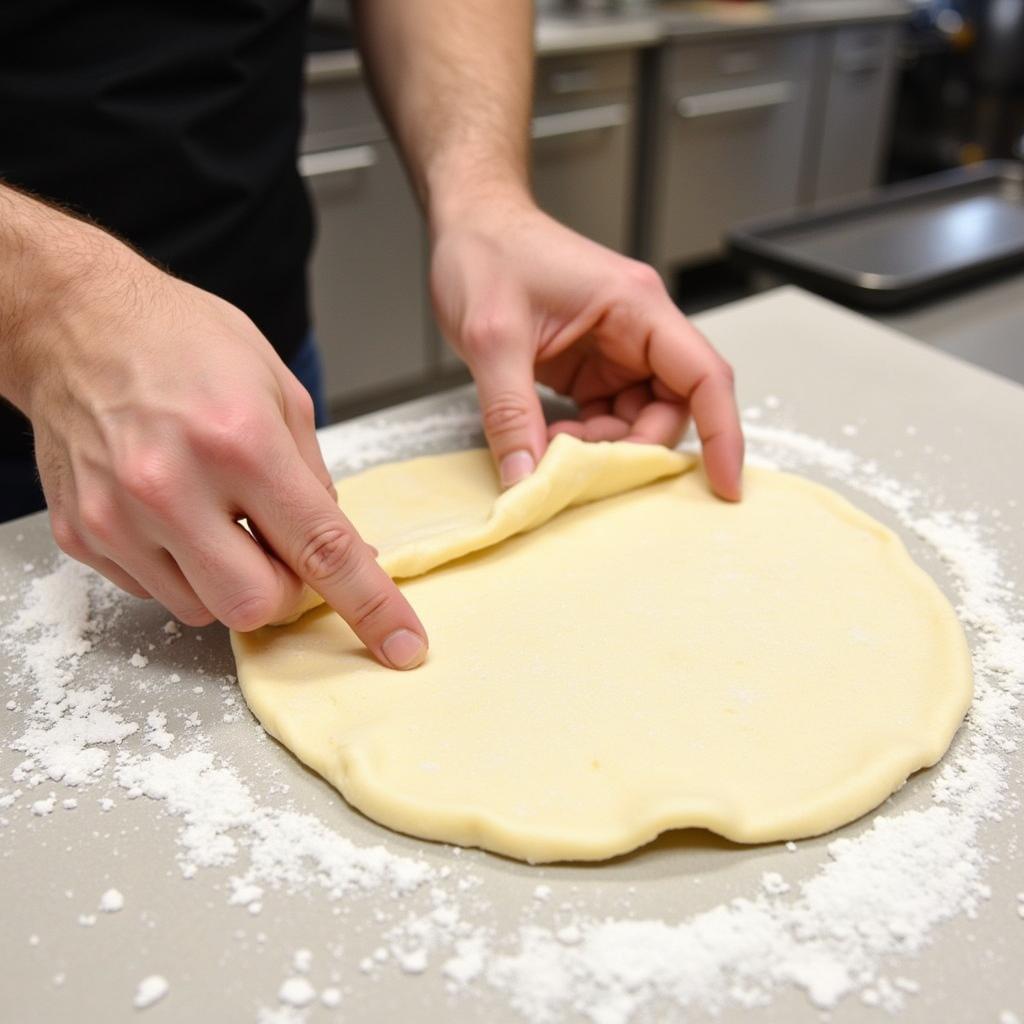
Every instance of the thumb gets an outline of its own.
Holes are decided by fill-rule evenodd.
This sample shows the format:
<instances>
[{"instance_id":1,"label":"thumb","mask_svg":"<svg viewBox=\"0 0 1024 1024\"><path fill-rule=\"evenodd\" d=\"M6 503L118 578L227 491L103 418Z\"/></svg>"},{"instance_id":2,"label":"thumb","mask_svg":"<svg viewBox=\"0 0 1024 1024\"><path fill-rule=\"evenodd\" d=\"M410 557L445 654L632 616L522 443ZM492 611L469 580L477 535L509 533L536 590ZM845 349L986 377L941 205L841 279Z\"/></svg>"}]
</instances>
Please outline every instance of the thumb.
<instances>
[{"instance_id":1,"label":"thumb","mask_svg":"<svg viewBox=\"0 0 1024 1024\"><path fill-rule=\"evenodd\" d=\"M510 487L532 473L544 452L547 442L545 419L534 381L533 364L528 351L521 349L517 351L511 348L494 350L484 359L471 366L478 393L484 431L497 468L502 488Z\"/></svg>"}]
</instances>

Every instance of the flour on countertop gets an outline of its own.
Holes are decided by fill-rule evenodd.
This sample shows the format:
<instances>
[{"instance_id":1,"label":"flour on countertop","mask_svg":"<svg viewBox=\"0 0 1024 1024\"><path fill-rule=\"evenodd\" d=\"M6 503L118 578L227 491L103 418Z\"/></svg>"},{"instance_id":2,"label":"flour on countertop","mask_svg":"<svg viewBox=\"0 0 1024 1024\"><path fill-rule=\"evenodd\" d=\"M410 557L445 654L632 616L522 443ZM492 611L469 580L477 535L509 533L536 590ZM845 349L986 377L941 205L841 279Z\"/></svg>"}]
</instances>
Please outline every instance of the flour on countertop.
<instances>
[{"instance_id":1,"label":"flour on countertop","mask_svg":"<svg viewBox=\"0 0 1024 1024\"><path fill-rule=\"evenodd\" d=\"M169 990L169 984L163 976L154 974L146 977L139 983L133 1001L136 1009L145 1009L153 1005L165 997Z\"/></svg>"},{"instance_id":2,"label":"flour on countertop","mask_svg":"<svg viewBox=\"0 0 1024 1024\"><path fill-rule=\"evenodd\" d=\"M320 438L325 461L333 476L347 475L380 463L414 457L419 454L431 454L441 448L450 449L482 444L483 440L478 410L470 401L454 401L448 409L417 419L392 418L385 414L366 423L357 420L346 425L344 431L330 431Z\"/></svg>"},{"instance_id":3,"label":"flour on countertop","mask_svg":"<svg viewBox=\"0 0 1024 1024\"><path fill-rule=\"evenodd\" d=\"M675 1007L707 1011L766 1004L782 989L796 985L823 1010L852 995L864 1004L895 1012L920 990L914 979L890 972L895 957L911 958L932 942L942 921L978 915L992 896L986 876L985 824L1017 810L1008 788L1008 759L1020 746L1019 706L1024 686L1024 637L1018 596L1003 578L997 547L999 516L951 509L919 480L911 485L886 476L877 463L826 441L765 422L761 408L747 410L747 436L755 461L785 469L813 468L818 475L871 499L940 560L956 588L958 613L970 630L977 693L966 724L930 784L930 803L898 814L887 809L827 845L827 861L808 879L766 870L753 893L675 922L590 912L584 896L524 883L520 925L510 933L496 930L487 882L452 854L451 863L435 868L428 860L357 845L315 816L260 797L184 707L176 710L186 728L170 732L164 706L132 722L111 682L83 685L81 667L119 619L122 600L110 585L68 560L24 586L18 611L0 642L21 663L8 710L24 709L22 730L10 743L23 757L0 800L0 810L24 805L40 829L50 827L57 794L44 786L117 786L128 800L155 799L178 822L176 855L183 880L209 868L230 869L225 902L257 914L271 893L322 892L336 913L351 899L370 893L379 903L379 932L345 955L350 969L411 976L437 973L454 998L471 999L475 990L501 993L527 1020L541 1024L576 1013L598 1024L623 1024L644 1009ZM357 423L328 435L324 457L337 475L400 456L479 443L476 409L456 401L449 410L423 419ZM260 1010L260 1021L303 1021L316 1000L311 950L299 949L277 993L278 1005ZM117 687L148 686L159 673L142 646L127 661L148 671L119 678ZM167 980L154 974L140 984L135 1003L142 1009L165 996ZM255 730L228 688L222 699L224 725ZM328 1008L343 1003L340 987L322 988L319 1001ZM99 908L110 913L124 904L119 890L108 889ZM185 634L168 622L160 639L170 642ZM101 810L113 810L115 801L103 796ZM762 404L772 411L782 404L772 397ZM1024 893L1014 899L1024 918ZM851 438L859 429L836 428Z\"/></svg>"},{"instance_id":4,"label":"flour on countertop","mask_svg":"<svg viewBox=\"0 0 1024 1024\"><path fill-rule=\"evenodd\" d=\"M99 903L99 909L105 913L114 913L123 909L125 902L123 894L117 888L109 888L101 895Z\"/></svg>"},{"instance_id":5,"label":"flour on countertop","mask_svg":"<svg viewBox=\"0 0 1024 1024\"><path fill-rule=\"evenodd\" d=\"M280 1002L298 1008L307 1006L316 999L316 990L305 976L294 976L285 980L281 985L278 991L278 998Z\"/></svg>"},{"instance_id":6,"label":"flour on countertop","mask_svg":"<svg viewBox=\"0 0 1024 1024\"><path fill-rule=\"evenodd\" d=\"M146 730L144 736L144 742L161 750L167 750L173 741L174 735L166 730L167 716L164 712L154 709L148 713L146 721Z\"/></svg>"}]
</instances>

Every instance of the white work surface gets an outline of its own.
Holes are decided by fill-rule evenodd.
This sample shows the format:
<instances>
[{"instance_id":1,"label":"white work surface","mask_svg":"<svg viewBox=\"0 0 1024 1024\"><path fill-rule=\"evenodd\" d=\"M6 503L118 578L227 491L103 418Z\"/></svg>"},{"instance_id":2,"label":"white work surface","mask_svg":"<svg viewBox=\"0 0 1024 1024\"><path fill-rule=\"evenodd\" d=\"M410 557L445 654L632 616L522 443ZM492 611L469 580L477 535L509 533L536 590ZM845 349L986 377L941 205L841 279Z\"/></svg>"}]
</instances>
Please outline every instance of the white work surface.
<instances>
[{"instance_id":1,"label":"white work surface","mask_svg":"<svg viewBox=\"0 0 1024 1024\"><path fill-rule=\"evenodd\" d=\"M634 1020L703 1020L709 999L722 998L721 1021L794 1022L822 1020L823 1013L792 980L769 981L774 966L748 926L750 905L731 904L764 974L739 988L700 971L704 945L693 918L737 898L770 900L777 921L835 861L827 850L838 834L786 846L739 847L702 832L676 833L607 864L534 867L390 833L357 813L262 732L241 704L223 628L165 633L166 612L128 598L98 612L99 630L65 686L86 690L109 682L114 712L140 728L110 752L127 768L155 755L183 769L198 752L223 769L190 793L182 777L164 792L132 797L113 757L85 784L74 788L19 767L26 754L10 748L29 728L33 695L23 659L32 633L17 633L18 612L32 603L31 583L53 572L58 560L43 515L0 527L0 1010L2 1022L119 1021L522 1021L510 992L485 976L499 957L517 951L523 925L556 928L602 920L667 922L666 937L689 934L695 982L673 962L674 997L651 1000L651 965L666 949L650 925L639 928L633 945L619 941L601 976L611 986L603 997L594 975L597 953L566 932L564 945L580 950L575 1006L600 1024L624 1019L615 1009L638 1003ZM735 367L753 454L831 484L895 529L956 602L958 588L934 551L893 510L905 488L915 487L913 516L949 510L957 523L972 524L1017 594L1024 592L1022 550L1024 390L795 289L784 288L704 314L697 321ZM1024 1015L1024 861L1019 824L1024 761L1018 709L1002 749L989 749L994 814L979 824L970 870L978 872L974 914L957 904L935 921L934 895L912 867L932 863L930 846L903 858L907 886L922 885L925 897L907 910L906 929L922 948L893 955L892 922L881 909L878 953L871 953L872 921L861 917L852 942L863 976L826 1016L839 1024L888 1017L868 1002L903 1002L895 1017L909 1022L974 1021L1010 1024ZM478 444L470 392L465 389L330 428L322 437L329 463L338 474L384 459ZM334 897L303 868L290 884L274 887L259 827L281 836L288 809L307 815L279 855L286 864L305 836L335 850L379 844L385 849L364 862L366 889ZM221 866L182 869L203 838L183 832L218 785L248 788L252 804L239 822L221 821ZM563 957L524 973L515 994L548 1007L548 1019L586 1020L563 1002L567 959ZM918 774L880 810L898 832L914 813L931 810L941 767ZM490 943L480 973L460 990L444 972L458 929ZM394 858L423 860L434 879L399 897L379 882L380 864L407 864ZM302 976L318 991L339 989L338 1008L284 1006L277 995L284 979ZM390 929L439 905L446 910L423 930L429 949L407 927L397 944L406 964L397 964ZM168 993L146 1010L132 1007L139 981L155 973L167 979ZM998 683L1004 706L1021 693L1023 665L1017 664ZM896 870L883 845L870 867L884 893ZM1000 630L1021 633L1020 609L1009 590ZM792 888L778 896L765 895L762 874L776 871ZM98 912L100 895L111 887L124 894L123 910ZM834 939L862 907L844 908L835 901ZM856 841L872 828L871 815L837 833ZM265 891L235 891L229 879L248 875ZM306 975L292 965L298 949L312 953ZM744 957L732 957L722 972L742 972ZM701 543L680 523L679 544ZM744 992L767 1005L743 1007ZM467 629L472 627L472 596L467 594ZM626 680L623 701L638 699ZM458 964L472 976L472 956Z\"/></svg>"}]
</instances>

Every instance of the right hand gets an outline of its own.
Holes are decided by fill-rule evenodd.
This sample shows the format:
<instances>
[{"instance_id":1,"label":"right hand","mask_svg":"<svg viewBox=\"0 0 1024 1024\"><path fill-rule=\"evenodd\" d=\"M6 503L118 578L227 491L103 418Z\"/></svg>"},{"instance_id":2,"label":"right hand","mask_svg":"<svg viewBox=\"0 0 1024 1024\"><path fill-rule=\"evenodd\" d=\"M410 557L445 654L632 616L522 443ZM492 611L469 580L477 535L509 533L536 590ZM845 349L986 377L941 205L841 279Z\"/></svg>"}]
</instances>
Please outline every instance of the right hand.
<instances>
[{"instance_id":1,"label":"right hand","mask_svg":"<svg viewBox=\"0 0 1024 1024\"><path fill-rule=\"evenodd\" d=\"M245 632L284 618L297 606L304 581L341 615L378 660L392 668L414 668L426 657L427 636L416 614L337 505L331 480L314 435L312 399L247 316L225 301L163 273L114 240L82 224L83 238L98 248L90 269L49 302L18 345L32 377L21 404L33 423L39 469L56 542L69 555L89 565L133 595L156 598L185 624L200 626L215 620ZM258 540L238 523L245 518Z\"/></svg>"}]
</instances>

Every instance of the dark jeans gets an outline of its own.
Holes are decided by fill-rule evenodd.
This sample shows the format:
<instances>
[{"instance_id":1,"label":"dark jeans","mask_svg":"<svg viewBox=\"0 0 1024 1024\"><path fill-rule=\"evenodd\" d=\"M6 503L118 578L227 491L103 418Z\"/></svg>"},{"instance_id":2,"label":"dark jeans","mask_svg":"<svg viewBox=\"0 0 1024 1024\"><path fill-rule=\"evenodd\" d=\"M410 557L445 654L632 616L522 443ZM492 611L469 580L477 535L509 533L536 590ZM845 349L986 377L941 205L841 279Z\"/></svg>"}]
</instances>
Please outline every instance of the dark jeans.
<instances>
[{"instance_id":1,"label":"dark jeans","mask_svg":"<svg viewBox=\"0 0 1024 1024\"><path fill-rule=\"evenodd\" d=\"M34 461L30 455L0 455L0 523L12 519L38 511L46 506L37 475ZM312 331L310 331L288 366L313 397L317 427L326 424L326 405L323 388L323 373L319 351Z\"/></svg>"},{"instance_id":2,"label":"dark jeans","mask_svg":"<svg viewBox=\"0 0 1024 1024\"><path fill-rule=\"evenodd\" d=\"M321 427L327 424L327 411L323 377L323 368L319 349L312 329L307 335L300 347L288 364L290 369L309 392L314 402L316 426Z\"/></svg>"}]
</instances>

